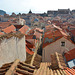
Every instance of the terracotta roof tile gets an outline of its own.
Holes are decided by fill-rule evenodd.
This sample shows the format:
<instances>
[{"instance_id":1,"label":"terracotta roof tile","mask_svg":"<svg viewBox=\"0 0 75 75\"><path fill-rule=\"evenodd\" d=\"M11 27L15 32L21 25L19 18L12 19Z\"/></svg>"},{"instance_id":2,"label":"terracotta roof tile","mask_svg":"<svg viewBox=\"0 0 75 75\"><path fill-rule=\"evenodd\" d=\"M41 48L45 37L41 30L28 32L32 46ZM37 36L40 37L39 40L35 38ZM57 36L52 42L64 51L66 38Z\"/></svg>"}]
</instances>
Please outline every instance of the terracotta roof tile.
<instances>
[{"instance_id":1,"label":"terracotta roof tile","mask_svg":"<svg viewBox=\"0 0 75 75\"><path fill-rule=\"evenodd\" d=\"M73 59L75 59L75 48L71 50L66 53L65 54L66 60L69 61Z\"/></svg>"},{"instance_id":2,"label":"terracotta roof tile","mask_svg":"<svg viewBox=\"0 0 75 75\"><path fill-rule=\"evenodd\" d=\"M25 38L28 39L33 39L34 35L25 35Z\"/></svg>"},{"instance_id":3,"label":"terracotta roof tile","mask_svg":"<svg viewBox=\"0 0 75 75\"><path fill-rule=\"evenodd\" d=\"M10 26L4 29L2 29L5 33L9 33L16 30L15 26L13 25Z\"/></svg>"},{"instance_id":4,"label":"terracotta roof tile","mask_svg":"<svg viewBox=\"0 0 75 75\"><path fill-rule=\"evenodd\" d=\"M34 28L36 29L32 29L27 33L30 35L35 35L37 40L38 39L42 36L42 34L43 30L39 29L40 28Z\"/></svg>"},{"instance_id":5,"label":"terracotta roof tile","mask_svg":"<svg viewBox=\"0 0 75 75\"><path fill-rule=\"evenodd\" d=\"M52 61L51 59L52 63L48 62L41 62L40 67L40 68L36 70L36 73L34 70L34 75L39 75L37 74L42 75L75 75L75 69L71 69L67 67L63 67L65 66L63 65L67 66L66 65L64 62L63 56L60 54L56 53L56 57L55 54L52 54ZM57 69L57 66L62 66L63 68L58 67ZM54 68L51 67L54 65ZM57 63L57 64L56 65L56 63Z\"/></svg>"},{"instance_id":6,"label":"terracotta roof tile","mask_svg":"<svg viewBox=\"0 0 75 75\"><path fill-rule=\"evenodd\" d=\"M71 69L67 67L68 68L66 68L69 73L73 75L75 75L75 71L74 71Z\"/></svg>"},{"instance_id":7,"label":"terracotta roof tile","mask_svg":"<svg viewBox=\"0 0 75 75\"><path fill-rule=\"evenodd\" d=\"M40 31L38 32L43 32L45 30L38 28L34 29Z\"/></svg>"},{"instance_id":8,"label":"terracotta roof tile","mask_svg":"<svg viewBox=\"0 0 75 75\"><path fill-rule=\"evenodd\" d=\"M38 32L35 32L34 34L38 40L42 35L42 34Z\"/></svg>"},{"instance_id":9,"label":"terracotta roof tile","mask_svg":"<svg viewBox=\"0 0 75 75\"><path fill-rule=\"evenodd\" d=\"M58 30L57 30L53 32L49 31L50 32L45 32L43 42L43 48L52 43L52 42L48 43L50 42L45 42L46 38L50 39L54 39L55 37L55 41L52 41L54 42L59 39L63 37L62 33ZM56 38L57 38L57 39L56 40Z\"/></svg>"},{"instance_id":10,"label":"terracotta roof tile","mask_svg":"<svg viewBox=\"0 0 75 75\"><path fill-rule=\"evenodd\" d=\"M36 40L34 39L26 39L26 41L27 41L33 45L35 45Z\"/></svg>"},{"instance_id":11,"label":"terracotta roof tile","mask_svg":"<svg viewBox=\"0 0 75 75\"><path fill-rule=\"evenodd\" d=\"M9 22L0 22L0 29L3 29L11 25L13 23Z\"/></svg>"},{"instance_id":12,"label":"terracotta roof tile","mask_svg":"<svg viewBox=\"0 0 75 75\"><path fill-rule=\"evenodd\" d=\"M32 29L27 33L30 34L34 34L34 30L36 29Z\"/></svg>"},{"instance_id":13,"label":"terracotta roof tile","mask_svg":"<svg viewBox=\"0 0 75 75\"><path fill-rule=\"evenodd\" d=\"M33 55L35 53L32 51L26 46L26 52L31 55Z\"/></svg>"},{"instance_id":14,"label":"terracotta roof tile","mask_svg":"<svg viewBox=\"0 0 75 75\"><path fill-rule=\"evenodd\" d=\"M67 67L68 68L60 69L56 69L54 70L50 67L48 67L52 65L51 64L50 62L42 62L39 69L36 70L36 73L34 70L34 75L39 75L37 74L42 75L75 75L75 71L74 70Z\"/></svg>"},{"instance_id":15,"label":"terracotta roof tile","mask_svg":"<svg viewBox=\"0 0 75 75\"><path fill-rule=\"evenodd\" d=\"M68 29L64 29L68 32L70 31Z\"/></svg>"},{"instance_id":16,"label":"terracotta roof tile","mask_svg":"<svg viewBox=\"0 0 75 75\"><path fill-rule=\"evenodd\" d=\"M58 38L54 41L49 43L50 42L43 43L42 49L43 48L49 45L62 38L62 36Z\"/></svg>"},{"instance_id":17,"label":"terracotta roof tile","mask_svg":"<svg viewBox=\"0 0 75 75\"><path fill-rule=\"evenodd\" d=\"M51 37L50 38L54 36L57 37L58 36L62 36L62 34L59 30L53 31L49 30L51 31L45 32L44 36L45 38L48 37L48 38ZM50 35L51 36L49 36L49 35Z\"/></svg>"},{"instance_id":18,"label":"terracotta roof tile","mask_svg":"<svg viewBox=\"0 0 75 75\"><path fill-rule=\"evenodd\" d=\"M70 31L72 34L73 35L75 36L75 29Z\"/></svg>"},{"instance_id":19,"label":"terracotta roof tile","mask_svg":"<svg viewBox=\"0 0 75 75\"><path fill-rule=\"evenodd\" d=\"M22 34L26 34L27 30L28 32L29 27L26 25L25 25L20 29L19 30Z\"/></svg>"},{"instance_id":20,"label":"terracotta roof tile","mask_svg":"<svg viewBox=\"0 0 75 75\"><path fill-rule=\"evenodd\" d=\"M5 33L0 32L0 35L3 35Z\"/></svg>"},{"instance_id":21,"label":"terracotta roof tile","mask_svg":"<svg viewBox=\"0 0 75 75\"><path fill-rule=\"evenodd\" d=\"M35 44L33 44L29 41L26 40L26 43L27 47L32 48L34 48Z\"/></svg>"},{"instance_id":22,"label":"terracotta roof tile","mask_svg":"<svg viewBox=\"0 0 75 75\"><path fill-rule=\"evenodd\" d=\"M35 29L31 29L28 33L29 34L34 34L35 33L36 35L35 31L41 34L41 32L42 34L44 30L39 28L33 28Z\"/></svg>"},{"instance_id":23,"label":"terracotta roof tile","mask_svg":"<svg viewBox=\"0 0 75 75\"><path fill-rule=\"evenodd\" d=\"M47 25L49 26L45 26L45 32L47 32L51 30L53 30L53 29L52 25Z\"/></svg>"}]
</instances>

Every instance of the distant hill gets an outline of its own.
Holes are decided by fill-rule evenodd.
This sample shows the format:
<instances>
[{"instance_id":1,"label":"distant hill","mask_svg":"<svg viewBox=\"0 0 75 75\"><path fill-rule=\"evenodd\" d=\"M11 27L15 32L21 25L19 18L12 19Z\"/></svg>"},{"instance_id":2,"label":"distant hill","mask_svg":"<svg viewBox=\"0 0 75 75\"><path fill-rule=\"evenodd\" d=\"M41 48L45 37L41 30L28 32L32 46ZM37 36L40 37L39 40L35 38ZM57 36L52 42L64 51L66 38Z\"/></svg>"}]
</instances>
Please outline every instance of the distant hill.
<instances>
[{"instance_id":1,"label":"distant hill","mask_svg":"<svg viewBox=\"0 0 75 75\"><path fill-rule=\"evenodd\" d=\"M2 10L0 10L0 15L2 15L6 14L6 12Z\"/></svg>"}]
</instances>

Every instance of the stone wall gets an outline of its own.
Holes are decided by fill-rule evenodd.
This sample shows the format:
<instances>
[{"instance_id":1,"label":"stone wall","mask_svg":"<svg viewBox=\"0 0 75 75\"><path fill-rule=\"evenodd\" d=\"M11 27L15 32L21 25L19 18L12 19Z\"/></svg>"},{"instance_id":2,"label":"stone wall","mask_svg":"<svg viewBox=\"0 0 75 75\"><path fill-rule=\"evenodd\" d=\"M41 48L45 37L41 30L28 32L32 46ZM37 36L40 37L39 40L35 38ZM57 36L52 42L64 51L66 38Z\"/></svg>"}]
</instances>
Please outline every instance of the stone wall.
<instances>
[{"instance_id":1,"label":"stone wall","mask_svg":"<svg viewBox=\"0 0 75 75\"><path fill-rule=\"evenodd\" d=\"M23 38L19 39L17 39L17 45L18 57L21 61L25 61L26 59L26 50L25 39L25 35Z\"/></svg>"},{"instance_id":2,"label":"stone wall","mask_svg":"<svg viewBox=\"0 0 75 75\"><path fill-rule=\"evenodd\" d=\"M6 38L1 41L0 42L0 66L2 66L2 64L8 63L12 62L17 59L20 59L20 61L25 61L26 60L26 56L25 43L25 36L23 36L23 37L19 39L19 38L12 36L14 37L12 37L8 39Z\"/></svg>"}]
</instances>

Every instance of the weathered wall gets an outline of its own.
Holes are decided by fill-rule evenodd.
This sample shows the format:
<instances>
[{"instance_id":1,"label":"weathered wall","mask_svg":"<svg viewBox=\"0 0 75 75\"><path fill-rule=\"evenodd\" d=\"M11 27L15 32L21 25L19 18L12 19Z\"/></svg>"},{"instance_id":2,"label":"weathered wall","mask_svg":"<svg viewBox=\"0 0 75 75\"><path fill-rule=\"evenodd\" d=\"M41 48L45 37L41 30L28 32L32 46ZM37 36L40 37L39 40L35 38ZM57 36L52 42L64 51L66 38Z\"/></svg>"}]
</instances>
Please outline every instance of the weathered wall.
<instances>
[{"instance_id":1,"label":"weathered wall","mask_svg":"<svg viewBox=\"0 0 75 75\"><path fill-rule=\"evenodd\" d=\"M10 39L5 39L1 41L0 42L0 66L2 66L2 64L8 63L14 61L16 59L20 59L20 61L25 61L26 60L26 56L25 43L25 36L20 39L15 37L8 38Z\"/></svg>"},{"instance_id":2,"label":"weathered wall","mask_svg":"<svg viewBox=\"0 0 75 75\"><path fill-rule=\"evenodd\" d=\"M23 38L19 39L17 39L17 45L18 57L20 60L21 61L25 61L26 59L26 52L25 39L25 35Z\"/></svg>"},{"instance_id":3,"label":"weathered wall","mask_svg":"<svg viewBox=\"0 0 75 75\"><path fill-rule=\"evenodd\" d=\"M50 62L50 55L55 52L61 53L61 54L65 51L67 51L67 49L70 50L74 48L75 48L75 45L68 40L63 37L63 38L60 39L49 45L44 48L43 47L42 56L42 61L46 62ZM62 41L65 41L65 47L62 47L61 44Z\"/></svg>"}]
</instances>

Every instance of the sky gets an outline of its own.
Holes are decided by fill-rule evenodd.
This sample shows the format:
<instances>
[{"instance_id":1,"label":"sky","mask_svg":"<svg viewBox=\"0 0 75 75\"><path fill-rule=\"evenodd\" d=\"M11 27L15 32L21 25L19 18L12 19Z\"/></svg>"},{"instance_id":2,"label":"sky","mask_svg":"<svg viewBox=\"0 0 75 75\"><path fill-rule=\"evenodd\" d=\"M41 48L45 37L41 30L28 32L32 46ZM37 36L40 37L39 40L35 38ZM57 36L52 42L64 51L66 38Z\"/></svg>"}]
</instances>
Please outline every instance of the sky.
<instances>
[{"instance_id":1,"label":"sky","mask_svg":"<svg viewBox=\"0 0 75 75\"><path fill-rule=\"evenodd\" d=\"M20 13L18 12L23 13L28 13L31 8L31 10L34 14L35 13L40 13L47 12L47 10L55 10L62 9L66 9L70 8L71 10L75 9L75 0L0 0L0 10L3 10L7 12L8 13L13 13L11 12Z\"/></svg>"}]
</instances>

